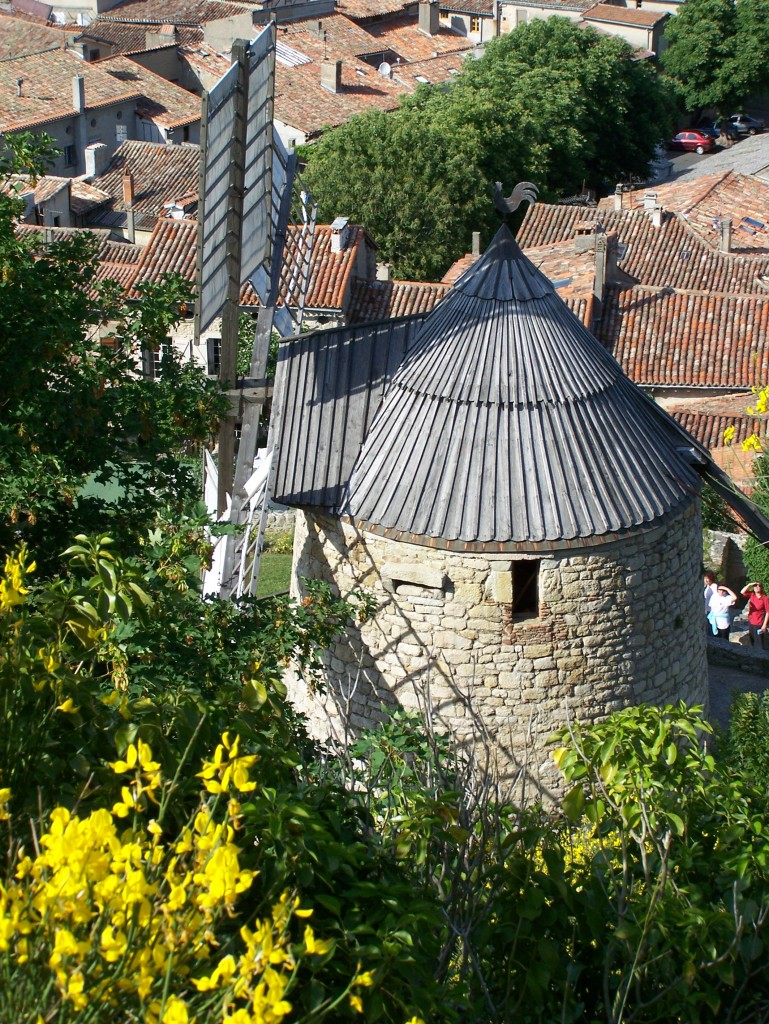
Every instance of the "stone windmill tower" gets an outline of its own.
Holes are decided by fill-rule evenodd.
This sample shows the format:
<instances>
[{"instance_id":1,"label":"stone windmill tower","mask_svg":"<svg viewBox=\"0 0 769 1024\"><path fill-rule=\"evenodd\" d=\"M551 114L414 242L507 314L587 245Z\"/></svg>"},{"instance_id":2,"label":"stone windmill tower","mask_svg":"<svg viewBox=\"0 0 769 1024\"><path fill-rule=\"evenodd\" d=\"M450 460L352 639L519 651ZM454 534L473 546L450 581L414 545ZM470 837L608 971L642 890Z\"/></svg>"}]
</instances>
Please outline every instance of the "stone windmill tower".
<instances>
[{"instance_id":1,"label":"stone windmill tower","mask_svg":"<svg viewBox=\"0 0 769 1024\"><path fill-rule=\"evenodd\" d=\"M527 259L504 224L484 254L429 315L300 337L282 348L279 381L285 413L281 421L277 499L299 507L293 586L301 597L304 577L326 579L344 593L361 586L374 594L380 609L371 622L347 632L326 656L327 689L315 697L297 680L291 695L322 736L377 723L384 704L428 708L434 720L464 742L491 752L497 774L546 791L555 782L545 738L570 716L591 721L628 704L707 701L701 584L700 475L708 455L640 391L561 300L551 284Z\"/></svg>"}]
</instances>

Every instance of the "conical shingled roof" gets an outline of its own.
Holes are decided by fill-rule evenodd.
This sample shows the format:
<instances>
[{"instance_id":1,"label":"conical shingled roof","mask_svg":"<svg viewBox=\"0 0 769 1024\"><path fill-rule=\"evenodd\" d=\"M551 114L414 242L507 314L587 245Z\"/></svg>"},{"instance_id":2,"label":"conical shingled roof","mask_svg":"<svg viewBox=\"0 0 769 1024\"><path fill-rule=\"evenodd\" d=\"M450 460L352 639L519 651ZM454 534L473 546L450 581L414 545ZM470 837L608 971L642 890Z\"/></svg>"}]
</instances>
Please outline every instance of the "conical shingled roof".
<instances>
[{"instance_id":1,"label":"conical shingled roof","mask_svg":"<svg viewBox=\"0 0 769 1024\"><path fill-rule=\"evenodd\" d=\"M471 550L533 550L596 544L650 523L692 501L701 486L676 426L623 374L618 364L570 311L550 283L523 254L507 228L503 225L482 257L426 319L410 353L393 378L357 458L340 511L365 529L412 542Z\"/></svg>"}]
</instances>

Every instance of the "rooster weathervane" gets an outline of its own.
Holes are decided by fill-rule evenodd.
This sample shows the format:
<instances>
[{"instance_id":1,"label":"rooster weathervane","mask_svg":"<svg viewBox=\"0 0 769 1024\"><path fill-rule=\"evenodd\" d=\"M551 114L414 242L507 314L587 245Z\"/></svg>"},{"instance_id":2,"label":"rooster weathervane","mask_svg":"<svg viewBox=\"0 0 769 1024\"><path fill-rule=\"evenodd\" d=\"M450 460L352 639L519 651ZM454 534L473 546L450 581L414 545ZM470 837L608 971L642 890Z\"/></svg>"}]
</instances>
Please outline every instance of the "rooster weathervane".
<instances>
[{"instance_id":1,"label":"rooster weathervane","mask_svg":"<svg viewBox=\"0 0 769 1024\"><path fill-rule=\"evenodd\" d=\"M498 181L494 185L494 205L502 215L502 219L506 221L508 216L517 210L523 201L527 201L531 206L536 202L538 194L538 186L528 181L519 182L508 197L504 197L502 183Z\"/></svg>"}]
</instances>

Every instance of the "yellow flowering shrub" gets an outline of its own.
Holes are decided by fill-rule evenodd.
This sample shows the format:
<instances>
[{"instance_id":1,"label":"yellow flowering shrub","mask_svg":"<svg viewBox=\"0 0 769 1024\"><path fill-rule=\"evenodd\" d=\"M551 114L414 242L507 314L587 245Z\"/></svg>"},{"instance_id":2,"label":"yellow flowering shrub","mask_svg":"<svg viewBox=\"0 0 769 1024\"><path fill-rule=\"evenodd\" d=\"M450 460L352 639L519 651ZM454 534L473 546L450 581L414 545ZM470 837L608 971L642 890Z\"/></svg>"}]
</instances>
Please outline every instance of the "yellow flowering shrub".
<instances>
[{"instance_id":1,"label":"yellow flowering shrub","mask_svg":"<svg viewBox=\"0 0 769 1024\"><path fill-rule=\"evenodd\" d=\"M238 738L225 733L212 761L203 763L200 775L206 784L197 813L179 835L168 838L157 815L170 789L146 742L131 743L124 757L112 763L113 772L127 777L119 802L81 817L57 806L29 853L20 847L11 869L0 883L0 970L15 982L5 991L13 1015L6 1020L55 1020L145 1021L149 1024L191 1024L194 1020L229 1024L276 1024L292 1018L291 994L304 960L333 956L334 942L317 937L307 920L313 912L286 890L265 916L241 921L240 898L250 890L256 874L242 866L242 851L235 839L241 823L238 794L251 792L256 784L248 775L254 759L238 754ZM360 972L338 996L346 999L353 989L371 984L370 975ZM0 789L0 811L6 806L11 793Z\"/></svg>"}]
</instances>

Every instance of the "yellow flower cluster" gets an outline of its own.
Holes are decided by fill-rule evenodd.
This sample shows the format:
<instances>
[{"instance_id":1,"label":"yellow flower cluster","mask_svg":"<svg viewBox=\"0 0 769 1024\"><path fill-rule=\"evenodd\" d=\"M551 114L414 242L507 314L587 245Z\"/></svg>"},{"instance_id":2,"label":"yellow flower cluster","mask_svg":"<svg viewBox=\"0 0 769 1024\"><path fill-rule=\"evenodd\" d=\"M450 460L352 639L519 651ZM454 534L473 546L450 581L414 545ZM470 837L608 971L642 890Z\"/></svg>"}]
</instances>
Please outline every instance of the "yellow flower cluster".
<instances>
[{"instance_id":1,"label":"yellow flower cluster","mask_svg":"<svg viewBox=\"0 0 769 1024\"><path fill-rule=\"evenodd\" d=\"M52 812L47 830L40 836L34 856L21 853L12 875L0 882L0 968L6 978L25 968L36 971L42 993L49 989L44 976L52 977L56 992L41 1006L24 1009L49 1019L57 1004L77 1014L94 1004L127 1009L148 1024L194 1024L196 1012L209 993L216 993L216 1012L205 1017L228 1024L280 1024L293 1008L288 997L300 962L306 957L324 957L333 954L333 942L318 939L306 923L302 942L290 941L292 919L311 916L288 892L273 906L271 916L241 926L226 955L221 955L218 922L229 923L238 913L238 898L250 888L256 875L241 866L230 803L221 820L217 820L218 792L253 790L247 771L255 759L238 756L238 741L225 734L212 763L203 765L202 778L220 789L203 799L192 821L176 838L165 840L160 822L141 816L156 805L165 783L149 746L141 741L128 747L125 757L111 764L117 775L134 775L111 810L100 809L81 819L60 806ZM0 817L6 817L10 791L1 789ZM133 827L120 832L131 813ZM366 985L361 974L354 984Z\"/></svg>"},{"instance_id":2,"label":"yellow flower cluster","mask_svg":"<svg viewBox=\"0 0 769 1024\"><path fill-rule=\"evenodd\" d=\"M3 575L0 579L0 613L6 613L17 605L23 604L29 591L25 584L27 574L33 573L37 565L33 562L28 563L27 548L23 546L16 554L6 556Z\"/></svg>"}]
</instances>

